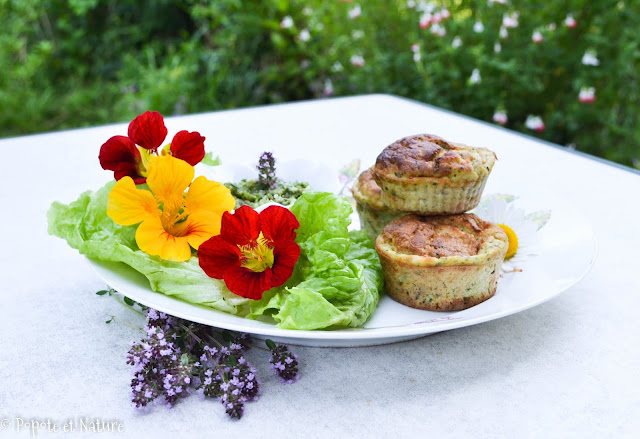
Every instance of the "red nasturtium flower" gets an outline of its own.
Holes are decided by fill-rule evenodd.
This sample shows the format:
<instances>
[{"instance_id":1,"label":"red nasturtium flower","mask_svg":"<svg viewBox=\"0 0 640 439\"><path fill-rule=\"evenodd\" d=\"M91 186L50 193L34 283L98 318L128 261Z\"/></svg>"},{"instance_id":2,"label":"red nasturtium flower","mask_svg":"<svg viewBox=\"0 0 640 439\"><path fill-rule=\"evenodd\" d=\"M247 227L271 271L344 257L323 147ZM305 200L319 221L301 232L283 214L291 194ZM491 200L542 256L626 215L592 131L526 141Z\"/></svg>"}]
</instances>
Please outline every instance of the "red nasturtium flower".
<instances>
[{"instance_id":1,"label":"red nasturtium flower","mask_svg":"<svg viewBox=\"0 0 640 439\"><path fill-rule=\"evenodd\" d=\"M263 293L271 288L283 285L290 277L300 254L300 248L295 241L296 233L299 223L294 214L284 207L271 206L259 213L247 206L242 206L233 213L225 212L222 218L220 234L201 244L198 250L199 265L211 278L222 279L231 292L246 298L257 300L262 298Z\"/></svg>"},{"instance_id":2,"label":"red nasturtium flower","mask_svg":"<svg viewBox=\"0 0 640 439\"><path fill-rule=\"evenodd\" d=\"M169 155L181 159L194 166L202 160L205 154L204 145L205 138L197 132L180 131L174 136L172 141L159 154L158 149L164 141L168 132L164 124L164 117L157 112L148 111L136 117L128 126L128 136L114 136L101 146L99 158L102 169L114 171L115 180L119 180L123 177L128 176L132 178L136 184L145 183L148 174L147 165L152 155Z\"/></svg>"}]
</instances>

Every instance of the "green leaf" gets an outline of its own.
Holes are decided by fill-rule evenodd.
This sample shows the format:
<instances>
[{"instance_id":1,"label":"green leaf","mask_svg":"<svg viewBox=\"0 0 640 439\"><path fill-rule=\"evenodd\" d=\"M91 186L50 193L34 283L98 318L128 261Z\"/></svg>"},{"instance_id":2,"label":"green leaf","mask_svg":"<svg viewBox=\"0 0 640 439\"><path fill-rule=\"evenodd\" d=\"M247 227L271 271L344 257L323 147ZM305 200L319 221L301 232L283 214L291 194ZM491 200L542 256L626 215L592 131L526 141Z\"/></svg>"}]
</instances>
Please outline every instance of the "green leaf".
<instances>
[{"instance_id":1,"label":"green leaf","mask_svg":"<svg viewBox=\"0 0 640 439\"><path fill-rule=\"evenodd\" d=\"M110 319L104 322L107 324L110 324L113 320L113 318Z\"/></svg>"},{"instance_id":2,"label":"green leaf","mask_svg":"<svg viewBox=\"0 0 640 439\"><path fill-rule=\"evenodd\" d=\"M209 166L218 166L222 163L218 155L214 159L213 157L213 153L211 152L207 152L201 162L202 163Z\"/></svg>"},{"instance_id":3,"label":"green leaf","mask_svg":"<svg viewBox=\"0 0 640 439\"><path fill-rule=\"evenodd\" d=\"M551 211L538 211L530 213L531 214L526 215L525 219L537 225L539 230L550 220L551 216Z\"/></svg>"},{"instance_id":4,"label":"green leaf","mask_svg":"<svg viewBox=\"0 0 640 439\"><path fill-rule=\"evenodd\" d=\"M224 341L229 343L233 341L235 339L229 331L222 331L222 333L221 334Z\"/></svg>"},{"instance_id":5,"label":"green leaf","mask_svg":"<svg viewBox=\"0 0 640 439\"><path fill-rule=\"evenodd\" d=\"M265 342L266 346L271 350L272 350L276 349L276 345L272 340L268 339L266 339Z\"/></svg>"},{"instance_id":6,"label":"green leaf","mask_svg":"<svg viewBox=\"0 0 640 439\"><path fill-rule=\"evenodd\" d=\"M97 295L101 296L106 294L109 293L109 290L103 290L96 292L96 296Z\"/></svg>"},{"instance_id":7,"label":"green leaf","mask_svg":"<svg viewBox=\"0 0 640 439\"><path fill-rule=\"evenodd\" d=\"M123 298L124 303L130 306L134 306L135 305L135 301L125 296Z\"/></svg>"}]
</instances>

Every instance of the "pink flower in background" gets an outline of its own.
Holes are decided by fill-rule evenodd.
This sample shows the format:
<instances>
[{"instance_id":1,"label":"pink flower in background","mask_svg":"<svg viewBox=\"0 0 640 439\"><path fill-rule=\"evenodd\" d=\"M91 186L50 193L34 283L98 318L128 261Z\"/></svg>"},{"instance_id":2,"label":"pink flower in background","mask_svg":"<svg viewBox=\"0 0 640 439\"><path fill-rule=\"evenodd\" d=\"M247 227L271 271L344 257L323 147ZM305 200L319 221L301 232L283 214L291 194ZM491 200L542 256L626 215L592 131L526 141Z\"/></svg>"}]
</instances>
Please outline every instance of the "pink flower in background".
<instances>
[{"instance_id":1,"label":"pink flower in background","mask_svg":"<svg viewBox=\"0 0 640 439\"><path fill-rule=\"evenodd\" d=\"M584 103L591 103L595 102L596 98L595 93L595 88L593 87L582 87L579 93L579 102Z\"/></svg>"},{"instance_id":2,"label":"pink flower in background","mask_svg":"<svg viewBox=\"0 0 640 439\"><path fill-rule=\"evenodd\" d=\"M413 59L416 63L420 61L421 59L421 53L418 51L413 54Z\"/></svg>"},{"instance_id":3,"label":"pink flower in background","mask_svg":"<svg viewBox=\"0 0 640 439\"><path fill-rule=\"evenodd\" d=\"M426 29L430 26L432 19L432 15L429 13L425 13L420 16L419 25L421 29Z\"/></svg>"},{"instance_id":4,"label":"pink flower in background","mask_svg":"<svg viewBox=\"0 0 640 439\"><path fill-rule=\"evenodd\" d=\"M503 15L502 26L505 28L514 28L518 26L519 24L518 20L519 18L519 14L518 12L514 12L510 14L505 14Z\"/></svg>"},{"instance_id":5,"label":"pink flower in background","mask_svg":"<svg viewBox=\"0 0 640 439\"><path fill-rule=\"evenodd\" d=\"M574 28L577 26L577 22L574 18L572 14L568 13L564 21L565 26L566 26L569 28Z\"/></svg>"},{"instance_id":6,"label":"pink flower in background","mask_svg":"<svg viewBox=\"0 0 640 439\"><path fill-rule=\"evenodd\" d=\"M350 11L349 9L348 15L350 19L356 19L360 17L362 12L361 8L359 4L356 4Z\"/></svg>"},{"instance_id":7,"label":"pink flower in background","mask_svg":"<svg viewBox=\"0 0 640 439\"><path fill-rule=\"evenodd\" d=\"M444 37L446 34L446 28L438 23L435 23L431 28L430 32L432 33L430 34L436 35L440 37Z\"/></svg>"},{"instance_id":8,"label":"pink flower in background","mask_svg":"<svg viewBox=\"0 0 640 439\"><path fill-rule=\"evenodd\" d=\"M474 32L479 33L483 32L484 30L484 26L482 22L480 21L476 21L474 24L473 28Z\"/></svg>"},{"instance_id":9,"label":"pink flower in background","mask_svg":"<svg viewBox=\"0 0 640 439\"><path fill-rule=\"evenodd\" d=\"M488 5L491 6L495 3L501 4L502 5L506 4L506 0L488 0Z\"/></svg>"},{"instance_id":10,"label":"pink flower in background","mask_svg":"<svg viewBox=\"0 0 640 439\"><path fill-rule=\"evenodd\" d=\"M508 32L506 28L502 26L501 26L499 30L499 34L500 38L505 39L508 37Z\"/></svg>"},{"instance_id":11,"label":"pink flower in background","mask_svg":"<svg viewBox=\"0 0 640 439\"><path fill-rule=\"evenodd\" d=\"M291 16L285 16L282 21L281 20L280 26L282 29L286 29L291 28L294 24L293 20Z\"/></svg>"},{"instance_id":12,"label":"pink flower in background","mask_svg":"<svg viewBox=\"0 0 640 439\"><path fill-rule=\"evenodd\" d=\"M360 55L352 55L350 59L350 63L354 66L358 67L362 67L365 65L365 61L363 57Z\"/></svg>"},{"instance_id":13,"label":"pink flower in background","mask_svg":"<svg viewBox=\"0 0 640 439\"><path fill-rule=\"evenodd\" d=\"M415 43L411 45L411 50L412 52L416 52L420 50L420 47L418 43Z\"/></svg>"},{"instance_id":14,"label":"pink flower in background","mask_svg":"<svg viewBox=\"0 0 640 439\"><path fill-rule=\"evenodd\" d=\"M443 19L447 19L451 17L451 14L449 10L445 8L443 8L440 13Z\"/></svg>"},{"instance_id":15,"label":"pink flower in background","mask_svg":"<svg viewBox=\"0 0 640 439\"><path fill-rule=\"evenodd\" d=\"M500 125L504 125L507 123L508 119L507 114L505 110L499 109L500 110L496 110L492 118L494 122L500 124Z\"/></svg>"},{"instance_id":16,"label":"pink flower in background","mask_svg":"<svg viewBox=\"0 0 640 439\"><path fill-rule=\"evenodd\" d=\"M458 36L456 36L452 41L451 45L454 49L459 47L462 45L462 41L460 37Z\"/></svg>"},{"instance_id":17,"label":"pink flower in background","mask_svg":"<svg viewBox=\"0 0 640 439\"><path fill-rule=\"evenodd\" d=\"M591 50L587 50L583 56L582 59L582 65L598 66L599 64L599 60L595 51Z\"/></svg>"},{"instance_id":18,"label":"pink flower in background","mask_svg":"<svg viewBox=\"0 0 640 439\"><path fill-rule=\"evenodd\" d=\"M497 42L494 45L494 52L496 53L500 53L502 49L501 43Z\"/></svg>"},{"instance_id":19,"label":"pink flower in background","mask_svg":"<svg viewBox=\"0 0 640 439\"><path fill-rule=\"evenodd\" d=\"M432 19L433 23L440 23L442 20L442 16L440 12L435 12L437 13L433 14L433 18Z\"/></svg>"},{"instance_id":20,"label":"pink flower in background","mask_svg":"<svg viewBox=\"0 0 640 439\"><path fill-rule=\"evenodd\" d=\"M532 35L532 39L533 43L537 44L543 41L543 36L538 30L534 31Z\"/></svg>"},{"instance_id":21,"label":"pink flower in background","mask_svg":"<svg viewBox=\"0 0 640 439\"><path fill-rule=\"evenodd\" d=\"M539 116L529 115L528 114L525 124L527 128L534 131L541 132L545 130L545 126L542 120Z\"/></svg>"},{"instance_id":22,"label":"pink flower in background","mask_svg":"<svg viewBox=\"0 0 640 439\"><path fill-rule=\"evenodd\" d=\"M414 0L408 0L407 2L407 6L410 10L411 9L415 8L416 4Z\"/></svg>"}]
</instances>

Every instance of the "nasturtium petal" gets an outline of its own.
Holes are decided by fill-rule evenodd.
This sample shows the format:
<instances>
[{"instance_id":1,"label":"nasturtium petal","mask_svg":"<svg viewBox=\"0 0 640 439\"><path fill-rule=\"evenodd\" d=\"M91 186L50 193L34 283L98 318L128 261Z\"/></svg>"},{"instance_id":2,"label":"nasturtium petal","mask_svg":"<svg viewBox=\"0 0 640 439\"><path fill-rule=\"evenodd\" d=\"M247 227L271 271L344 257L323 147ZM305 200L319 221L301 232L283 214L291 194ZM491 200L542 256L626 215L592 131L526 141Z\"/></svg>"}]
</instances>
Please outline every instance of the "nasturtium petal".
<instances>
[{"instance_id":1,"label":"nasturtium petal","mask_svg":"<svg viewBox=\"0 0 640 439\"><path fill-rule=\"evenodd\" d=\"M133 180L129 177L124 177L116 182L114 186L111 190L108 197L107 214L118 224L126 226L136 224L141 222L148 218L158 218L160 214L160 210L157 201L149 191L137 188Z\"/></svg>"},{"instance_id":2,"label":"nasturtium petal","mask_svg":"<svg viewBox=\"0 0 640 439\"><path fill-rule=\"evenodd\" d=\"M205 137L201 136L199 132L190 132L183 130L177 133L171 142L170 147L171 155L185 161L191 165L194 166L200 162L205 157L205 149L204 145Z\"/></svg>"},{"instance_id":3,"label":"nasturtium petal","mask_svg":"<svg viewBox=\"0 0 640 439\"><path fill-rule=\"evenodd\" d=\"M188 261L191 257L191 248L186 237L177 237L172 235L165 231L159 218L151 218L142 222L137 228L135 237L137 244L141 250L150 255L154 255L169 261Z\"/></svg>"},{"instance_id":4,"label":"nasturtium petal","mask_svg":"<svg viewBox=\"0 0 640 439\"><path fill-rule=\"evenodd\" d=\"M266 208L260 214L259 213L262 225L262 231L265 237L273 241L288 240L294 241L296 237L295 229L301 226L294 214L289 210L283 207L274 205Z\"/></svg>"},{"instance_id":5,"label":"nasturtium petal","mask_svg":"<svg viewBox=\"0 0 640 439\"><path fill-rule=\"evenodd\" d=\"M134 163L140 160L140 155L138 150L134 143L126 136L113 136L104 143L100 148L99 159L102 168L106 170L114 170L123 162L129 162Z\"/></svg>"},{"instance_id":6,"label":"nasturtium petal","mask_svg":"<svg viewBox=\"0 0 640 439\"><path fill-rule=\"evenodd\" d=\"M242 246L258 239L261 229L261 224L259 215L255 210L248 206L242 206L235 210L234 214L227 213L223 214L221 230L222 235L229 241L237 245Z\"/></svg>"},{"instance_id":7,"label":"nasturtium petal","mask_svg":"<svg viewBox=\"0 0 640 439\"><path fill-rule=\"evenodd\" d=\"M185 221L186 225L184 236L186 236L190 245L197 250L199 246L213 236L220 234L221 219L221 215L215 212L201 211L191 213Z\"/></svg>"},{"instance_id":8,"label":"nasturtium petal","mask_svg":"<svg viewBox=\"0 0 640 439\"><path fill-rule=\"evenodd\" d=\"M163 142L167 135L168 131L164 124L164 120L161 114L157 112L148 111L136 117L129 125L128 130L128 137L138 145L146 149L156 150Z\"/></svg>"},{"instance_id":9,"label":"nasturtium petal","mask_svg":"<svg viewBox=\"0 0 640 439\"><path fill-rule=\"evenodd\" d=\"M168 156L159 156L151 158L149 165L147 184L155 196L166 205L173 206L181 202L184 192L194 178L194 170L192 166L181 160Z\"/></svg>"},{"instance_id":10,"label":"nasturtium petal","mask_svg":"<svg viewBox=\"0 0 640 439\"><path fill-rule=\"evenodd\" d=\"M208 180L203 176L199 176L192 182L188 192L185 197L186 205L190 212L208 211L219 213L220 215L224 212L233 210L235 206L235 200L231 194L230 190L225 186L219 182Z\"/></svg>"},{"instance_id":11,"label":"nasturtium petal","mask_svg":"<svg viewBox=\"0 0 640 439\"><path fill-rule=\"evenodd\" d=\"M100 150L99 159L102 169L114 171L114 177L117 181L126 176L132 177L138 183L143 183L144 179L139 170L139 166L141 162L141 156L139 150L129 138L124 136L113 136L102 145Z\"/></svg>"},{"instance_id":12,"label":"nasturtium petal","mask_svg":"<svg viewBox=\"0 0 640 439\"><path fill-rule=\"evenodd\" d=\"M225 271L234 266L239 265L242 255L238 246L226 241L220 234L211 238L200 245L198 249L198 253L199 265L208 276L217 279L223 279Z\"/></svg>"},{"instance_id":13,"label":"nasturtium petal","mask_svg":"<svg viewBox=\"0 0 640 439\"><path fill-rule=\"evenodd\" d=\"M232 266L224 272L224 280L227 287L233 293L243 297L255 300L261 299L264 292L271 288L271 281L272 273L270 267L262 272L255 272L246 268L238 266Z\"/></svg>"},{"instance_id":14,"label":"nasturtium petal","mask_svg":"<svg viewBox=\"0 0 640 439\"><path fill-rule=\"evenodd\" d=\"M295 265L300 255L300 248L295 241L276 241L273 248L274 258L279 262L272 267L272 287L278 287L286 283L291 276Z\"/></svg>"}]
</instances>

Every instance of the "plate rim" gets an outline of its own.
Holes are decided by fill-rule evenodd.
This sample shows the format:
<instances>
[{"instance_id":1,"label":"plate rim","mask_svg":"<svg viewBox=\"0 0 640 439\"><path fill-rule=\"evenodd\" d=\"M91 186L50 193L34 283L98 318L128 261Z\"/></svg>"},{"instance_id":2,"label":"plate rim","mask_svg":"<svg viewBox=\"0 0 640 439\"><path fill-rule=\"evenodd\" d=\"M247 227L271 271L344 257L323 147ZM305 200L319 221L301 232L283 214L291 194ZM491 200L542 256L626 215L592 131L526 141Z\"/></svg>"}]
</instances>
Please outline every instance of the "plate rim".
<instances>
[{"instance_id":1,"label":"plate rim","mask_svg":"<svg viewBox=\"0 0 640 439\"><path fill-rule=\"evenodd\" d=\"M356 345L374 342L388 343L390 339L401 340L415 338L441 332L475 325L489 321L498 319L530 309L550 300L579 283L589 273L596 261L599 249L599 242L591 224L583 217L585 225L589 232L591 252L589 261L578 276L572 279L569 283L558 288L552 292L524 304L496 312L458 320L450 315L423 321L379 328L368 328L364 327L332 330L321 329L315 330L299 330L278 328L274 326L262 327L247 327L239 323L227 322L217 322L215 325L204 319L151 303L144 298L140 299L123 291L112 278L104 276L105 271L111 271L104 265L113 264L119 264L124 269L140 274L133 268L122 262L106 262L85 258L94 271L108 286L142 304L174 316L217 328L263 336L297 341L346 342L352 342ZM184 305L237 318L241 321L246 319L214 309L180 300L166 295L162 296L173 301L178 301ZM155 294L163 294L152 291L148 289Z\"/></svg>"}]
</instances>

